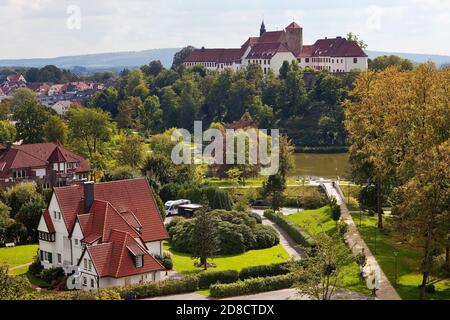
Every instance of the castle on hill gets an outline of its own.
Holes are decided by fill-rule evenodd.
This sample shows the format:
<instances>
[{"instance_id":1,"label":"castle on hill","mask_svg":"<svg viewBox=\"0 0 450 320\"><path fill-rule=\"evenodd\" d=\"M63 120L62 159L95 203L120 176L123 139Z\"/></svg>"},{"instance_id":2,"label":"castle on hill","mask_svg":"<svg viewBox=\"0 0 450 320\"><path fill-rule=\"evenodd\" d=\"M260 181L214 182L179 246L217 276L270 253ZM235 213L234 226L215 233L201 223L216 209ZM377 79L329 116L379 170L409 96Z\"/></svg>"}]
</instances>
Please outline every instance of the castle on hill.
<instances>
[{"instance_id":1,"label":"castle on hill","mask_svg":"<svg viewBox=\"0 0 450 320\"><path fill-rule=\"evenodd\" d=\"M302 68L309 67L316 70L326 70L332 73L344 73L352 70L367 71L368 67L368 56L358 44L343 37L318 39L313 45L303 45L303 28L294 22L281 31L267 31L263 20L260 30L260 37L250 37L240 48L226 49L209 49L203 48L195 50L184 60L183 64L187 67L191 67L195 65L202 65L208 70L222 71L226 69L231 69L237 71L251 64L260 64L265 74L271 69L277 76L284 61L298 61Z\"/></svg>"}]
</instances>

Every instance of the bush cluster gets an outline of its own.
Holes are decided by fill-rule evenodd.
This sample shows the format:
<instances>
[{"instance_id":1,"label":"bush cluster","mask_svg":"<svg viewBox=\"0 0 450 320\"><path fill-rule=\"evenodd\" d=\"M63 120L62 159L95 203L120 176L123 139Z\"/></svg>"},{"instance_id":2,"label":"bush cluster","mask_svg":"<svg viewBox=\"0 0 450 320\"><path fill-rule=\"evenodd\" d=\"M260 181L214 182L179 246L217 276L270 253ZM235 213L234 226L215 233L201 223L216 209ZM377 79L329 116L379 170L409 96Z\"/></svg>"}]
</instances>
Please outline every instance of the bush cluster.
<instances>
[{"instance_id":1,"label":"bush cluster","mask_svg":"<svg viewBox=\"0 0 450 320\"><path fill-rule=\"evenodd\" d=\"M297 243L305 247L315 247L315 242L307 232L303 230L297 225L293 222L289 220L281 214L277 214L272 210L267 210L264 212L264 216L275 223L288 233L289 236Z\"/></svg>"},{"instance_id":2,"label":"bush cluster","mask_svg":"<svg viewBox=\"0 0 450 320\"><path fill-rule=\"evenodd\" d=\"M255 218L250 214L246 212L217 210L208 213L216 217L219 243L218 255L239 254L251 250L271 248L279 243L279 234L271 227L258 224ZM172 247L175 251L183 253L192 253L192 234L196 221L195 217L191 219L176 218L166 225Z\"/></svg>"},{"instance_id":3,"label":"bush cluster","mask_svg":"<svg viewBox=\"0 0 450 320\"><path fill-rule=\"evenodd\" d=\"M274 291L289 288L293 286L294 282L294 278L292 274L287 274L273 277L259 278L251 278L244 281L239 281L234 283L228 284L215 284L210 287L210 296L219 299L259 293L263 292Z\"/></svg>"}]
</instances>

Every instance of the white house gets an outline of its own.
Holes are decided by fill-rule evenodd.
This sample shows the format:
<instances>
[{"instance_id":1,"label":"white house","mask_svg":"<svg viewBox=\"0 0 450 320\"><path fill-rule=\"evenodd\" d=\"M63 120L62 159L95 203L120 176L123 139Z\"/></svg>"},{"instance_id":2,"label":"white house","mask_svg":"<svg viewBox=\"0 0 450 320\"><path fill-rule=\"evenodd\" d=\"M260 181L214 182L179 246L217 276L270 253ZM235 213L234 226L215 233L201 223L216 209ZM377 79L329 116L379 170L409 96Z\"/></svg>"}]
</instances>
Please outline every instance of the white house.
<instances>
[{"instance_id":1,"label":"white house","mask_svg":"<svg viewBox=\"0 0 450 320\"><path fill-rule=\"evenodd\" d=\"M51 107L57 114L61 116L65 116L68 111L70 110L72 103L73 102L69 101L63 100L65 101L59 101L57 102L52 106Z\"/></svg>"},{"instance_id":2,"label":"white house","mask_svg":"<svg viewBox=\"0 0 450 320\"><path fill-rule=\"evenodd\" d=\"M208 70L222 71L228 68L236 71L246 67L250 64L259 64L265 74L271 69L277 76L284 61L298 61L302 67L310 67L317 70L327 70L332 73L349 72L353 70L368 71L368 57L356 42L349 41L342 37L319 39L314 45L303 45L303 28L294 22L281 31L267 31L263 22L261 26L259 37L251 37L238 49L203 49L194 50L182 63L187 67L202 65Z\"/></svg>"},{"instance_id":3,"label":"white house","mask_svg":"<svg viewBox=\"0 0 450 320\"><path fill-rule=\"evenodd\" d=\"M145 178L97 184L87 182L82 185L55 188L48 208L43 212L39 225L39 254L42 265L47 269L61 267L69 274L77 269L78 287L83 290L144 283L161 280L161 272L165 270L155 257L163 255L163 242L168 236L150 188Z\"/></svg>"}]
</instances>

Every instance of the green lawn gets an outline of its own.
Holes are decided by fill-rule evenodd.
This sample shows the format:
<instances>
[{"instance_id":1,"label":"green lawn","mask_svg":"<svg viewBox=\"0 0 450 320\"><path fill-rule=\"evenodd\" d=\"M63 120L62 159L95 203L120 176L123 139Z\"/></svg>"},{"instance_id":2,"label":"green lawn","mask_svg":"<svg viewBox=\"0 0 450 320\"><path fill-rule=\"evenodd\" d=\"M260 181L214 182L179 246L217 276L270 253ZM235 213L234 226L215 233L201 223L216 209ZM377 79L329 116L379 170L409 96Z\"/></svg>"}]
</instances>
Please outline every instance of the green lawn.
<instances>
[{"instance_id":1,"label":"green lawn","mask_svg":"<svg viewBox=\"0 0 450 320\"><path fill-rule=\"evenodd\" d=\"M22 265L33 262L35 256L37 255L38 245L27 245L23 246L19 246L14 248L0 248L0 264L7 264L10 268Z\"/></svg>"},{"instance_id":2,"label":"green lawn","mask_svg":"<svg viewBox=\"0 0 450 320\"><path fill-rule=\"evenodd\" d=\"M301 227L309 233L313 235L321 232L330 233L336 231L336 222L332 220L330 207L327 206L320 209L314 210L307 210L288 217L288 219L292 221ZM343 272L344 276L343 281L343 287L349 290L366 294L370 294L370 292L367 288L366 284L359 275L359 268L356 263L352 263L344 268Z\"/></svg>"},{"instance_id":3,"label":"green lawn","mask_svg":"<svg viewBox=\"0 0 450 320\"><path fill-rule=\"evenodd\" d=\"M331 219L331 208L327 206L320 209L314 210L309 210L298 213L294 215L289 216L288 219L305 229L311 234L317 234L321 232L329 233L336 231L336 222Z\"/></svg>"},{"instance_id":4,"label":"green lawn","mask_svg":"<svg viewBox=\"0 0 450 320\"><path fill-rule=\"evenodd\" d=\"M267 265L284 262L288 260L289 256L282 246L279 245L269 249L257 250L249 251L243 254L228 256L221 256L211 260L216 266L216 268L209 269L213 271L235 270L239 271L244 268L254 266ZM171 252L173 258L174 268L175 271L183 273L197 273L202 272L202 269L194 267L194 261L189 254L178 253L172 250L167 242L164 245L165 250Z\"/></svg>"},{"instance_id":5,"label":"green lawn","mask_svg":"<svg viewBox=\"0 0 450 320\"><path fill-rule=\"evenodd\" d=\"M361 233L367 244L375 255L377 260L392 284L395 285L395 257L394 252L398 252L398 262L397 266L398 274L398 282L396 288L400 296L405 300L418 300L419 292L418 286L422 283L422 276L419 272L422 258L421 248L413 246L409 244L402 243L401 239L392 232L379 232L376 227L377 217L371 217L367 215L363 215L362 223L361 227L359 226L360 214L355 212L352 215ZM437 279L434 284L437 290L436 294L428 295L428 298L434 300L450 300L450 279ZM389 217L385 217L385 226L389 231L390 227L390 221ZM375 246L375 233L377 238Z\"/></svg>"}]
</instances>

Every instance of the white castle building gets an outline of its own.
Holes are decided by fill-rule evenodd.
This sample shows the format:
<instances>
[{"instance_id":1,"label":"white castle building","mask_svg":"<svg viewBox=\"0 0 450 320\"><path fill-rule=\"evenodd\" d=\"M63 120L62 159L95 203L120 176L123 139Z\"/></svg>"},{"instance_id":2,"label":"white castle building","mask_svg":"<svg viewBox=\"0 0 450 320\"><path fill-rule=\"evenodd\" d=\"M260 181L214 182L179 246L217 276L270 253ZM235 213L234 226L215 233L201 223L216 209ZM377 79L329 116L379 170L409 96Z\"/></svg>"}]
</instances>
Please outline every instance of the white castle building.
<instances>
[{"instance_id":1,"label":"white castle building","mask_svg":"<svg viewBox=\"0 0 450 320\"><path fill-rule=\"evenodd\" d=\"M221 71L227 68L237 71L252 63L260 64L265 74L270 68L277 76L284 61L298 61L301 67L308 67L318 70L327 70L331 73L342 73L354 70L367 71L368 67L368 56L356 42L350 41L342 37L319 39L312 45L303 45L303 28L294 22L281 31L267 31L263 21L259 37L251 37L238 49L208 49L204 48L193 51L184 61L185 67L191 67L195 65L202 65L208 70L216 70Z\"/></svg>"}]
</instances>

